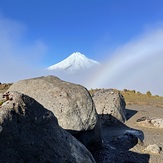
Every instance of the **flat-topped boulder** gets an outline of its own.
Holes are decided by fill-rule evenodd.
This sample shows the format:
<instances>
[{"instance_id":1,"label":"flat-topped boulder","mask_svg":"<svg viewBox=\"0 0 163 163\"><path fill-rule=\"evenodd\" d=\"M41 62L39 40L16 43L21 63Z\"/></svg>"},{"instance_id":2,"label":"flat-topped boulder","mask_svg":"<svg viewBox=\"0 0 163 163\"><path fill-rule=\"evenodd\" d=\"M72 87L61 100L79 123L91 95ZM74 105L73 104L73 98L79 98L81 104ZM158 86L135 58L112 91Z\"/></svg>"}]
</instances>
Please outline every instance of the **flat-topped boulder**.
<instances>
[{"instance_id":1,"label":"flat-topped boulder","mask_svg":"<svg viewBox=\"0 0 163 163\"><path fill-rule=\"evenodd\" d=\"M70 162L77 163L86 162L91 163L95 163L94 159L88 150L79 141L66 131L59 126L57 119L52 112L48 110L32 98L23 94L16 92L10 92L6 95L7 101L3 103L0 107L0 143L0 156L1 162L14 162L25 163L32 162L30 163L39 162L50 162L65 163Z\"/></svg>"}]
</instances>

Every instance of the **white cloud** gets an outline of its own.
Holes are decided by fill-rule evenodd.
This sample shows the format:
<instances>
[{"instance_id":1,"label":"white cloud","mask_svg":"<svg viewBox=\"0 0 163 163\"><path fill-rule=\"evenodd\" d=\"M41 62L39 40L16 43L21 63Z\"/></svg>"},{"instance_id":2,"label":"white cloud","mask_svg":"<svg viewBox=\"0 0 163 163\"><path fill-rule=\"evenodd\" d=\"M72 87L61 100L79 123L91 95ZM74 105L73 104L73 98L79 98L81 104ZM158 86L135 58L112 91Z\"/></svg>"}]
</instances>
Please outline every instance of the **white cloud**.
<instances>
[{"instance_id":1,"label":"white cloud","mask_svg":"<svg viewBox=\"0 0 163 163\"><path fill-rule=\"evenodd\" d=\"M163 95L163 77L162 73L163 69L163 27L160 22L160 27L156 26L157 27L147 28L147 32L141 35L122 46L117 48L113 53L106 58L106 62L102 64L101 68L95 70L85 74L79 74L73 78L70 76L61 78L69 81L78 83L82 84L88 88L101 88L134 89L141 92L145 92L149 90L154 94ZM10 19L0 15L0 75L0 82L14 82L21 79L44 75L46 75L53 72L42 71L44 70L38 70L38 64L41 60L47 48L45 44L40 40L34 40L27 44L27 27L22 23L18 21Z\"/></svg>"},{"instance_id":2,"label":"white cloud","mask_svg":"<svg viewBox=\"0 0 163 163\"><path fill-rule=\"evenodd\" d=\"M46 46L41 40L34 40L29 43L27 43L27 27L22 23L18 21L4 17L3 15L0 15L0 61L1 59L0 68L0 74L1 74L0 78L0 82L14 82L18 80L23 78L37 76L35 75L40 74L41 70L36 70L37 64L37 63L41 62L42 56L45 52L47 47Z\"/></svg>"},{"instance_id":3,"label":"white cloud","mask_svg":"<svg viewBox=\"0 0 163 163\"><path fill-rule=\"evenodd\" d=\"M101 64L101 66L96 69L78 74L72 75L59 74L55 74L62 79L72 82L81 84L87 87L88 89L93 88L114 88L122 90L126 88L127 89L133 89L140 92L144 93L150 90L154 94L163 95L163 87L162 85L163 81L163 77L162 73L163 69L163 48L162 44L163 40L163 28L159 28L157 29L149 30L145 33L133 40L116 49L108 58L105 58L106 62Z\"/></svg>"},{"instance_id":4,"label":"white cloud","mask_svg":"<svg viewBox=\"0 0 163 163\"><path fill-rule=\"evenodd\" d=\"M108 58L106 63L105 63L103 68L96 74L97 78L89 84L93 87L111 87L119 89L123 89L125 88L130 89L134 89L141 92L145 92L149 90L154 94L163 95L163 87L162 85L163 81L163 77L162 73L163 69L163 27L151 30L149 30L144 34L124 45L120 47Z\"/></svg>"}]
</instances>

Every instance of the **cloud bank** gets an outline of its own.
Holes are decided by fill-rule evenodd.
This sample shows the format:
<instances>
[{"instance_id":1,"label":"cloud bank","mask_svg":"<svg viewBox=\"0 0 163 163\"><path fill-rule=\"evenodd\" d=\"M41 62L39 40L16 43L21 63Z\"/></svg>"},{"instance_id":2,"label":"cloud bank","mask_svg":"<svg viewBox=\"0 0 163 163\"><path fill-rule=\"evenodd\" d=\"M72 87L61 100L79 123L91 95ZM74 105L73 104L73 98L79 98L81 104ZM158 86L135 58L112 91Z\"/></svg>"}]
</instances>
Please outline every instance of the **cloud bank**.
<instances>
[{"instance_id":1,"label":"cloud bank","mask_svg":"<svg viewBox=\"0 0 163 163\"><path fill-rule=\"evenodd\" d=\"M163 40L163 28L157 28L152 30L149 30L140 36L117 48L112 54L108 54L108 58L104 58L105 62L100 65L92 70L76 74L70 75L65 73L59 73L51 71L50 73L59 77L64 80L83 85L89 89L94 88L113 88L121 90L126 89L135 90L144 93L148 91L155 95L163 95L163 78L162 74L163 66L163 48L162 44Z\"/></svg>"},{"instance_id":2,"label":"cloud bank","mask_svg":"<svg viewBox=\"0 0 163 163\"><path fill-rule=\"evenodd\" d=\"M82 84L88 88L103 88L130 89L134 89L141 92L145 93L146 91L150 91L154 94L163 95L163 77L162 73L163 69L163 26L158 27L148 31L118 48L111 54L108 54L108 58L103 59L107 62L101 63L101 66L96 69L86 72L72 76L67 75L63 74L56 74L50 71L39 69L40 64L42 61L43 56L46 52L47 48L45 44L40 40L34 40L29 42L27 35L27 27L23 23L7 18L0 14L0 61L1 59L0 68L0 82L14 82L22 79L51 74L59 76L61 79L76 83Z\"/></svg>"},{"instance_id":3,"label":"cloud bank","mask_svg":"<svg viewBox=\"0 0 163 163\"><path fill-rule=\"evenodd\" d=\"M0 72L1 76L0 77L0 82L14 82L21 79L36 76L40 74L41 74L41 70L37 70L38 66L37 64L41 61L42 57L46 51L46 46L43 42L38 39L39 40L33 40L30 44L27 40L28 38L26 34L27 34L27 27L22 23L18 21L4 17L3 15L0 15L0 61L1 59L0 68Z\"/></svg>"},{"instance_id":4,"label":"cloud bank","mask_svg":"<svg viewBox=\"0 0 163 163\"><path fill-rule=\"evenodd\" d=\"M96 72L91 76L92 80L86 84L88 87L97 88L110 88L125 89L123 88L130 89L134 89L141 92L145 92L149 90L154 94L163 95L163 78L162 74L163 68L163 28L156 28L158 29L149 30L144 34L122 46L118 48L114 52L110 57L105 60L107 60L103 65L103 67Z\"/></svg>"}]
</instances>

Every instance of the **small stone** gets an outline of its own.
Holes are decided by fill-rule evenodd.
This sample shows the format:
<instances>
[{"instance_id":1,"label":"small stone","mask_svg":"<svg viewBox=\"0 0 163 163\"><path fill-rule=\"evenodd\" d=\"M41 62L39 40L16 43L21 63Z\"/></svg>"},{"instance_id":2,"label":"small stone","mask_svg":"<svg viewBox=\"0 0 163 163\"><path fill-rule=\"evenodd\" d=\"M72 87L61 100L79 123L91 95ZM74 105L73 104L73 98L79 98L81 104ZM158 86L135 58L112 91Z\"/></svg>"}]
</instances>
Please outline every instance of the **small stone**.
<instances>
[{"instance_id":1,"label":"small stone","mask_svg":"<svg viewBox=\"0 0 163 163\"><path fill-rule=\"evenodd\" d=\"M139 125L150 127L159 128L163 128L163 119L161 118L156 118L146 117L142 117L138 119L137 122Z\"/></svg>"},{"instance_id":2,"label":"small stone","mask_svg":"<svg viewBox=\"0 0 163 163\"><path fill-rule=\"evenodd\" d=\"M152 144L154 145L148 145L144 150L144 152L147 152L155 154L160 154L161 150L161 148L156 144Z\"/></svg>"},{"instance_id":3,"label":"small stone","mask_svg":"<svg viewBox=\"0 0 163 163\"><path fill-rule=\"evenodd\" d=\"M152 119L151 122L154 126L155 127L159 128L163 128L163 119L161 118L154 118L156 119Z\"/></svg>"}]
</instances>

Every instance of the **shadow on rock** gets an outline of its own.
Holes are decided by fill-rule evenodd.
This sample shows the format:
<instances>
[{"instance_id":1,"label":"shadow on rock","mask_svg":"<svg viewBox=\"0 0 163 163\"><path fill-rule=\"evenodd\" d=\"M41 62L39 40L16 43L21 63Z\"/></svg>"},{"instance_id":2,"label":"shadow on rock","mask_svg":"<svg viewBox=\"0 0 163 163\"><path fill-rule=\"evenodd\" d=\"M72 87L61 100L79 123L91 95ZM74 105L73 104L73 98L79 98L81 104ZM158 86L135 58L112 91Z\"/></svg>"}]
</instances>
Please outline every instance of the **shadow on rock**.
<instances>
[{"instance_id":1,"label":"shadow on rock","mask_svg":"<svg viewBox=\"0 0 163 163\"><path fill-rule=\"evenodd\" d=\"M76 139L58 125L57 119L52 112L48 110L32 98L23 94L16 92L11 92L7 94L7 101L3 103L0 107L0 162L7 163L37 163L35 162L44 163L77 163L86 162L91 163L95 163L94 159L88 150Z\"/></svg>"},{"instance_id":2,"label":"shadow on rock","mask_svg":"<svg viewBox=\"0 0 163 163\"><path fill-rule=\"evenodd\" d=\"M100 150L102 147L101 131L101 126L100 121L99 119L94 129L89 131L90 130L86 131L79 131L69 130L65 130L68 131L70 133L78 140L83 144L85 144L83 145L87 144L86 148L93 154L91 155L95 155L95 154L100 152Z\"/></svg>"},{"instance_id":3,"label":"shadow on rock","mask_svg":"<svg viewBox=\"0 0 163 163\"><path fill-rule=\"evenodd\" d=\"M51 111L56 117L58 121L59 126L68 131L73 135L77 137L85 146L91 150L90 143L92 147L92 145L101 144L101 140L99 127L98 122L98 117L94 103L90 94L88 90L84 87L80 85L67 82L62 80L55 76L44 76L40 77L28 79L19 81L13 84L8 91L17 91L27 95L33 98L46 108ZM74 135L77 131L78 136Z\"/></svg>"},{"instance_id":4,"label":"shadow on rock","mask_svg":"<svg viewBox=\"0 0 163 163\"><path fill-rule=\"evenodd\" d=\"M101 122L101 130L103 145L100 152L95 154L94 156L97 162L98 163L125 163L129 162L136 163L148 163L149 161L150 155L146 154L142 154L130 151L130 149L134 147L135 145L139 145L142 146L143 144L144 135L142 131L131 128L127 126L114 117L110 117L111 116L109 115L100 115L98 116L102 117ZM109 121L110 118L113 120Z\"/></svg>"},{"instance_id":5,"label":"shadow on rock","mask_svg":"<svg viewBox=\"0 0 163 163\"><path fill-rule=\"evenodd\" d=\"M128 120L138 112L139 111L133 110L129 110L131 109L126 108L126 119Z\"/></svg>"}]
</instances>

